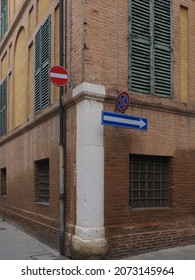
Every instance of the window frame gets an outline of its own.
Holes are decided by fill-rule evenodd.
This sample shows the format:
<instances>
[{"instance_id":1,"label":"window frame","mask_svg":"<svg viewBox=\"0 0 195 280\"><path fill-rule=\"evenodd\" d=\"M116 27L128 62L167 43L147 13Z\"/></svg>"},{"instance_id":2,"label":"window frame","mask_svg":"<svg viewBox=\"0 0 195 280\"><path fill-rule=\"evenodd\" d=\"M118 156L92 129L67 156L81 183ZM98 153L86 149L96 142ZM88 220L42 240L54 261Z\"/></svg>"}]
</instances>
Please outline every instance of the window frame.
<instances>
[{"instance_id":1,"label":"window frame","mask_svg":"<svg viewBox=\"0 0 195 280\"><path fill-rule=\"evenodd\" d=\"M156 208L163 209L171 206L171 195L170 191L171 179L171 165L172 157L168 156L148 155L130 154L129 157L129 205L130 209L143 209Z\"/></svg>"}]
</instances>

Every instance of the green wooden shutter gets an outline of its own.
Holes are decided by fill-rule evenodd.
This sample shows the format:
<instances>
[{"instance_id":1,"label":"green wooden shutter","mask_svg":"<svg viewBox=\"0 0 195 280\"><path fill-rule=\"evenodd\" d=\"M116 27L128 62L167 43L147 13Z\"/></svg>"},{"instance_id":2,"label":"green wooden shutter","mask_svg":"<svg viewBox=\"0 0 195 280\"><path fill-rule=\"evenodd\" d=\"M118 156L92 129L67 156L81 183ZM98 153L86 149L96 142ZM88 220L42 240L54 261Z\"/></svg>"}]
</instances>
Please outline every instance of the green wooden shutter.
<instances>
[{"instance_id":1,"label":"green wooden shutter","mask_svg":"<svg viewBox=\"0 0 195 280\"><path fill-rule=\"evenodd\" d=\"M39 30L35 37L35 112L39 111L41 108L41 30Z\"/></svg>"},{"instance_id":2,"label":"green wooden shutter","mask_svg":"<svg viewBox=\"0 0 195 280\"><path fill-rule=\"evenodd\" d=\"M150 4L148 0L138 1L140 0L130 1L130 27L129 25L130 33L129 39L130 47L130 53L129 74L131 90L135 91L139 91L147 93L151 92L150 91Z\"/></svg>"},{"instance_id":3,"label":"green wooden shutter","mask_svg":"<svg viewBox=\"0 0 195 280\"><path fill-rule=\"evenodd\" d=\"M7 133L7 79L1 84L0 89L0 136L6 135Z\"/></svg>"},{"instance_id":4,"label":"green wooden shutter","mask_svg":"<svg viewBox=\"0 0 195 280\"><path fill-rule=\"evenodd\" d=\"M37 112L49 105L50 101L50 84L48 74L50 66L50 16L48 19L38 32L35 37L35 112Z\"/></svg>"},{"instance_id":5,"label":"green wooden shutter","mask_svg":"<svg viewBox=\"0 0 195 280\"><path fill-rule=\"evenodd\" d=\"M1 0L1 18L0 22L1 26L0 31L0 38L2 38L3 34L6 32L7 28L7 9L8 1L6 0Z\"/></svg>"},{"instance_id":6,"label":"green wooden shutter","mask_svg":"<svg viewBox=\"0 0 195 280\"><path fill-rule=\"evenodd\" d=\"M49 105L50 101L50 86L49 75L48 75L50 67L50 16L48 19L42 27L42 51L42 57L41 61L42 65L42 108L43 108Z\"/></svg>"},{"instance_id":7,"label":"green wooden shutter","mask_svg":"<svg viewBox=\"0 0 195 280\"><path fill-rule=\"evenodd\" d=\"M154 3L154 42L155 64L155 95L160 95L166 97L172 96L172 55L171 32L171 0L155 0Z\"/></svg>"},{"instance_id":8,"label":"green wooden shutter","mask_svg":"<svg viewBox=\"0 0 195 280\"><path fill-rule=\"evenodd\" d=\"M159 96L168 97L172 96L172 59L171 36L171 0L145 0L141 1L137 0L129 0L129 86L131 90Z\"/></svg>"}]
</instances>

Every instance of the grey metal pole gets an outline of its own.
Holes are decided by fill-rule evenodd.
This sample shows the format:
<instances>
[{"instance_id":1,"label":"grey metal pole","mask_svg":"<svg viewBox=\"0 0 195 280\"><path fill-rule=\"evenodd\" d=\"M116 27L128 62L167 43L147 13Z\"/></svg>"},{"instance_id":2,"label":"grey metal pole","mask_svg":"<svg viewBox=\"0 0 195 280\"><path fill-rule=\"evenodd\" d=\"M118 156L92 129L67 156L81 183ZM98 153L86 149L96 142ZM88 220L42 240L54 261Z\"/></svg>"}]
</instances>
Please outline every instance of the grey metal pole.
<instances>
[{"instance_id":1,"label":"grey metal pole","mask_svg":"<svg viewBox=\"0 0 195 280\"><path fill-rule=\"evenodd\" d=\"M63 93L64 87L60 87L60 96L59 101L60 115L60 132L59 153L59 191L60 211L60 254L63 255L65 254L65 197L64 192L65 194L64 173L64 168L65 164L64 160L65 156L64 157L65 141L65 136L64 138L65 128L64 126L65 122L65 114L62 102ZM60 43L59 41L60 47L60 66L63 66L63 53L64 27L64 23L63 0L60 0L60 7L59 5L60 11L60 27L59 25L60 35Z\"/></svg>"}]
</instances>

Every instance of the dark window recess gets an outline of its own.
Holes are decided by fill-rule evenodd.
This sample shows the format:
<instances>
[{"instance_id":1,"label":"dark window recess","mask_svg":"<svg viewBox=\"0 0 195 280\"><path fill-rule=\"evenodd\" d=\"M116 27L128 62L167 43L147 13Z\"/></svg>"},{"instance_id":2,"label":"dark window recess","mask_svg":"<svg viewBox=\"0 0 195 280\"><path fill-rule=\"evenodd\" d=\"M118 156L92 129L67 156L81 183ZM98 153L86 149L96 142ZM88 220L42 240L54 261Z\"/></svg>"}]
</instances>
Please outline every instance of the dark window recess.
<instances>
[{"instance_id":1,"label":"dark window recess","mask_svg":"<svg viewBox=\"0 0 195 280\"><path fill-rule=\"evenodd\" d=\"M1 171L0 175L1 173L1 195L4 196L7 194L6 185L6 168L2 168Z\"/></svg>"},{"instance_id":2,"label":"dark window recess","mask_svg":"<svg viewBox=\"0 0 195 280\"><path fill-rule=\"evenodd\" d=\"M168 203L169 181L170 157L157 156L135 155L130 155L130 197L129 204L131 208L157 207L167 207Z\"/></svg>"},{"instance_id":3,"label":"dark window recess","mask_svg":"<svg viewBox=\"0 0 195 280\"><path fill-rule=\"evenodd\" d=\"M36 191L36 201L41 203L45 203L48 204L49 202L49 159L43 159L45 160L36 161L35 164L35 168L36 172L35 173Z\"/></svg>"}]
</instances>

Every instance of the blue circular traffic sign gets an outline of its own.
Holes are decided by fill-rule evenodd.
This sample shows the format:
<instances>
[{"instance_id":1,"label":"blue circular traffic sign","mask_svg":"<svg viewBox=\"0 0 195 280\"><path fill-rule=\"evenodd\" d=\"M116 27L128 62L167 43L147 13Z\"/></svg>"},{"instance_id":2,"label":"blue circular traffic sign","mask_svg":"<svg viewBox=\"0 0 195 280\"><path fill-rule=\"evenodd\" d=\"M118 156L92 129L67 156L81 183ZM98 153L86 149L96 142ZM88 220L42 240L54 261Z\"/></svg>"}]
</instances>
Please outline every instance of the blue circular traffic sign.
<instances>
[{"instance_id":1,"label":"blue circular traffic sign","mask_svg":"<svg viewBox=\"0 0 195 280\"><path fill-rule=\"evenodd\" d=\"M130 97L128 93L127 92L123 92L121 93L120 93L116 100L116 106L115 104L116 111L120 113L124 113L126 111L130 104Z\"/></svg>"}]
</instances>

